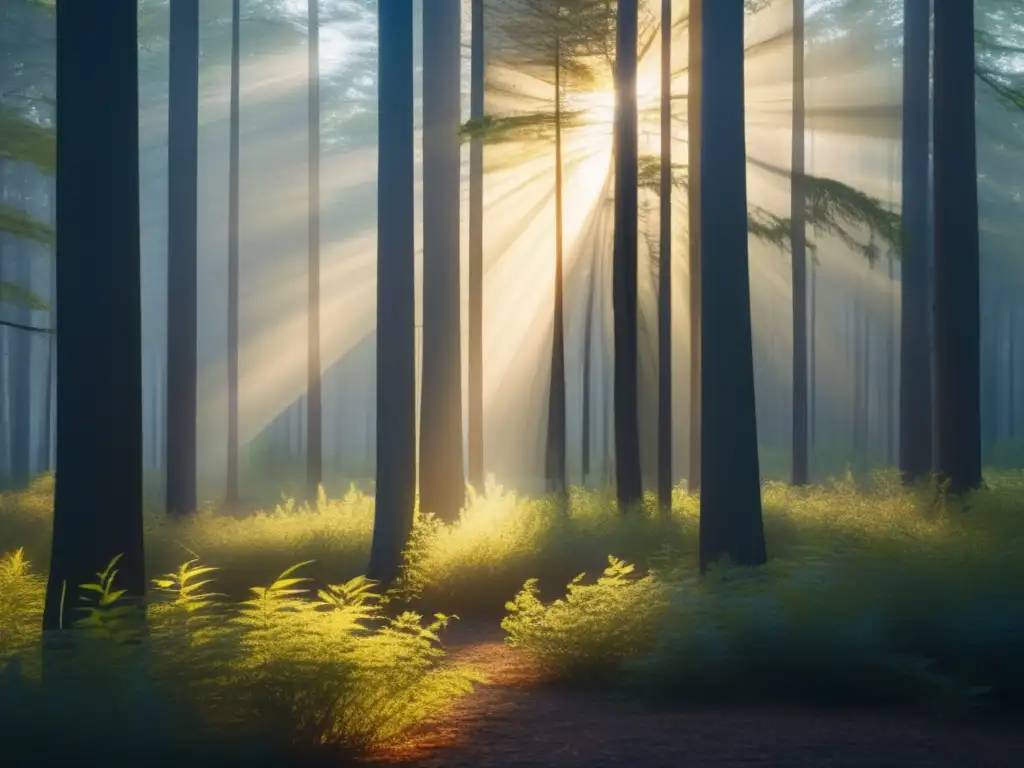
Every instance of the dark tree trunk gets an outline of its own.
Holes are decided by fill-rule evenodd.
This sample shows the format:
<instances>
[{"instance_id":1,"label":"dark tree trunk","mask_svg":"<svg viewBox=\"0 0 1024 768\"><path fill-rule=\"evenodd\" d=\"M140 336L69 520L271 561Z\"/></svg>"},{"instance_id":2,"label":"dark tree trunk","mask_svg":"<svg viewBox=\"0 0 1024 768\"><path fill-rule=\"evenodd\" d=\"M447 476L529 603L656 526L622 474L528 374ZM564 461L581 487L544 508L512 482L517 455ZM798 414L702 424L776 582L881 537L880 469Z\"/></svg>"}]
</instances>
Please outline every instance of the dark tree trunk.
<instances>
[{"instance_id":1,"label":"dark tree trunk","mask_svg":"<svg viewBox=\"0 0 1024 768\"><path fill-rule=\"evenodd\" d=\"M563 221L562 198L563 187L561 109L561 71L560 41L556 36L555 49L554 92L555 98L555 262L553 324L545 467L545 475L547 491L561 494L566 488L566 401L563 276Z\"/></svg>"},{"instance_id":2,"label":"dark tree trunk","mask_svg":"<svg viewBox=\"0 0 1024 768\"><path fill-rule=\"evenodd\" d=\"M810 260L809 299L809 317L808 344L809 349L808 424L809 445L813 447L816 443L817 432L816 383L816 343L817 339L816 328L816 309L817 295L816 270L813 253Z\"/></svg>"},{"instance_id":3,"label":"dark tree trunk","mask_svg":"<svg viewBox=\"0 0 1024 768\"><path fill-rule=\"evenodd\" d=\"M199 64L199 0L179 1L170 5L170 40L168 142L168 238L166 447L167 463L165 493L166 510L169 514L179 516L194 513L197 505L196 474L197 427L197 283ZM154 403L154 414L159 410L159 403Z\"/></svg>"},{"instance_id":4,"label":"dark tree trunk","mask_svg":"<svg viewBox=\"0 0 1024 768\"><path fill-rule=\"evenodd\" d=\"M57 141L57 228L61 233L57 248L57 298L63 319L58 350L58 451L51 561L43 621L44 630L55 630L74 621L74 612L64 609L78 604L78 585L92 581L115 555L121 554L117 583L129 598L142 598L146 589L142 515L142 424L137 5L136 0L108 0L101 15L93 5L75 0L57 0L57 92L59 129Z\"/></svg>"},{"instance_id":5,"label":"dark tree trunk","mask_svg":"<svg viewBox=\"0 0 1024 768\"><path fill-rule=\"evenodd\" d=\"M930 6L925 0L904 0L903 122L902 127L902 237L900 375L900 470L905 483L914 483L930 474L932 462L932 373L930 317L931 308L929 234L929 108L930 68Z\"/></svg>"},{"instance_id":6,"label":"dark tree trunk","mask_svg":"<svg viewBox=\"0 0 1024 768\"><path fill-rule=\"evenodd\" d=\"M414 237L413 0L393 0L379 5L379 120L377 290L377 429L375 518L368 576L388 585L399 573L402 554L412 527L416 485L416 406Z\"/></svg>"},{"instance_id":7,"label":"dark tree trunk","mask_svg":"<svg viewBox=\"0 0 1024 768\"><path fill-rule=\"evenodd\" d=\"M638 13L637 0L619 0L617 11L617 35L615 69L617 101L615 111L615 215L613 273L615 470L617 497L623 511L641 499L642 491L639 445L638 404L638 329L637 262L638 206L637 171L638 151L636 90Z\"/></svg>"},{"instance_id":8,"label":"dark tree trunk","mask_svg":"<svg viewBox=\"0 0 1024 768\"><path fill-rule=\"evenodd\" d=\"M703 64L703 9L705 0L690 0L688 69L689 77L687 112L688 142L689 262L689 306L690 348L689 457L688 488L691 493L699 491L701 486L701 387L702 383L701 360L701 291L701 159Z\"/></svg>"},{"instance_id":9,"label":"dark tree trunk","mask_svg":"<svg viewBox=\"0 0 1024 768\"><path fill-rule=\"evenodd\" d=\"M308 0L309 41L308 46L308 174L309 219L308 226L308 317L306 467L307 471L307 498L315 501L323 478L321 355L320 350L320 90L319 67L319 0Z\"/></svg>"},{"instance_id":10,"label":"dark tree trunk","mask_svg":"<svg viewBox=\"0 0 1024 768\"><path fill-rule=\"evenodd\" d=\"M998 331L1003 302L998 297L1000 292L995 288L996 297L993 301L987 302L983 309L981 360L981 433L983 446L991 446L998 438L998 419L999 385L998 376L999 346Z\"/></svg>"},{"instance_id":11,"label":"dark tree trunk","mask_svg":"<svg viewBox=\"0 0 1024 768\"><path fill-rule=\"evenodd\" d=\"M935 288L936 421L935 426L937 474L948 483L949 492L957 494L980 487L982 480L980 435L979 382L980 350L979 241L975 112L974 2L970 0L935 0L934 106Z\"/></svg>"},{"instance_id":12,"label":"dark tree trunk","mask_svg":"<svg viewBox=\"0 0 1024 768\"><path fill-rule=\"evenodd\" d=\"M484 491L485 479L483 421L483 140L477 138L470 145L468 294L468 481L479 492ZM484 27L484 0L472 0L471 85L470 118L478 121L484 116L485 72Z\"/></svg>"},{"instance_id":13,"label":"dark tree trunk","mask_svg":"<svg viewBox=\"0 0 1024 768\"><path fill-rule=\"evenodd\" d=\"M461 12L460 0L433 0L430 13L423 13L423 186L428 192L423 201L423 343L420 424L420 507L446 521L456 521L465 499L461 383L460 192L460 124Z\"/></svg>"},{"instance_id":14,"label":"dark tree trunk","mask_svg":"<svg viewBox=\"0 0 1024 768\"><path fill-rule=\"evenodd\" d=\"M793 0L793 20L794 30L792 60L793 71L791 205L792 317L792 452L791 483L795 486L807 485L809 478L808 414L808 374L806 232L805 150L804 5L803 0Z\"/></svg>"},{"instance_id":15,"label":"dark tree trunk","mask_svg":"<svg viewBox=\"0 0 1024 768\"><path fill-rule=\"evenodd\" d=\"M1008 398L1007 423L1008 437L1012 440L1016 438L1016 422L1017 418L1016 399L1016 378L1015 331L1015 311L1013 303L1009 303L1007 311L1008 376L1007 380Z\"/></svg>"},{"instance_id":16,"label":"dark tree trunk","mask_svg":"<svg viewBox=\"0 0 1024 768\"><path fill-rule=\"evenodd\" d=\"M592 259L588 282L583 339L582 419L581 430L581 467L582 483L585 487L592 468L591 445L592 419L592 386L594 310L597 274L597 259Z\"/></svg>"},{"instance_id":17,"label":"dark tree trunk","mask_svg":"<svg viewBox=\"0 0 1024 768\"><path fill-rule=\"evenodd\" d=\"M742 0L717 0L703 4L701 139L703 143L701 178L702 348L709 351L702 361L702 417L701 424L702 474L699 541L701 570L726 555L737 565L758 565L767 561L761 507L748 268L744 86L744 5Z\"/></svg>"},{"instance_id":18,"label":"dark tree trunk","mask_svg":"<svg viewBox=\"0 0 1024 768\"><path fill-rule=\"evenodd\" d=\"M230 508L239 504L239 331L239 192L240 108L240 40L241 0L232 0L232 37L231 60L229 164L229 204L227 328L227 453L225 505Z\"/></svg>"},{"instance_id":19,"label":"dark tree trunk","mask_svg":"<svg viewBox=\"0 0 1024 768\"><path fill-rule=\"evenodd\" d=\"M659 354L658 407L658 496L662 509L670 509L674 482L672 467L673 422L672 385L672 275L671 268L672 246L672 191L673 181L672 158L672 89L671 74L672 28L672 0L662 0L661 59L661 99L660 222L658 303L659 332L658 336Z\"/></svg>"}]
</instances>

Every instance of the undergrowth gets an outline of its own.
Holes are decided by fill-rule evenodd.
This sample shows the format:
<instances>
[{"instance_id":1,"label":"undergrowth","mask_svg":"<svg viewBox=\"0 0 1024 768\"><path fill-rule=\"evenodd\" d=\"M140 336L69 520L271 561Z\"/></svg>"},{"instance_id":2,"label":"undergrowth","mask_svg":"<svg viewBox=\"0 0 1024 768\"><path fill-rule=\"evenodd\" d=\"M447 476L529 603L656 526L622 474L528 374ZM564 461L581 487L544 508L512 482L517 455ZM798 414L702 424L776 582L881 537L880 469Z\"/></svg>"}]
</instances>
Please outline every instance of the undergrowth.
<instances>
[{"instance_id":1,"label":"undergrowth","mask_svg":"<svg viewBox=\"0 0 1024 768\"><path fill-rule=\"evenodd\" d=\"M563 598L541 602L531 579L508 605L504 624L509 644L524 649L555 676L578 682L614 678L644 694L695 703L761 701L844 706L912 705L948 713L1024 707L1024 567L1019 488L1001 484L956 503L930 491L905 491L891 478L878 475L872 488L858 490L849 480L805 492L771 484L764 490L770 564L754 570L721 565L702 578L687 561L664 561L642 575L615 557L597 581L576 577ZM786 503L786 526L769 524L771 512L779 503ZM802 529L816 534L799 544L794 534Z\"/></svg>"},{"instance_id":2,"label":"undergrowth","mask_svg":"<svg viewBox=\"0 0 1024 768\"><path fill-rule=\"evenodd\" d=\"M2 560L0 633L6 658L0 685L0 715L10 732L27 736L61 723L61 745L70 752L108 739L120 746L177 755L181 744L202 745L250 744L265 752L294 754L294 750L327 750L336 757L350 757L391 741L449 706L483 680L477 670L448 660L438 637L451 618L440 613L427 621L413 611L386 617L373 583L362 577L313 591L299 572L308 562L287 568L268 586L250 588L249 600L228 604L211 588L217 569L192 560L153 581L153 593L144 611L126 602L116 584L116 557L94 583L81 585L82 603L71 632L40 638L37 616L43 588L18 551ZM44 660L46 675L40 675L39 656Z\"/></svg>"}]
</instances>

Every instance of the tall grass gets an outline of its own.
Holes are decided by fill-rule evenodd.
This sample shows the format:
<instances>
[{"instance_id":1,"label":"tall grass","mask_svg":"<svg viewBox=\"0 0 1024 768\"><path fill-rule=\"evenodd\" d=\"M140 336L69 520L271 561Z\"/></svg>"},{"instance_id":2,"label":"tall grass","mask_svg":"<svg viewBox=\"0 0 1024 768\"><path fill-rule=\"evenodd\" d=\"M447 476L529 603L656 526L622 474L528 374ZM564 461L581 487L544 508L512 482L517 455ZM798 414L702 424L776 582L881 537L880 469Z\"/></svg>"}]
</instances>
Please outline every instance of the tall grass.
<instances>
[{"instance_id":1,"label":"tall grass","mask_svg":"<svg viewBox=\"0 0 1024 768\"><path fill-rule=\"evenodd\" d=\"M299 572L307 563L289 567L267 586L251 588L249 599L237 604L224 603L212 589L217 569L190 561L154 581L154 595L145 610L145 622L138 607L124 601L116 584L116 560L90 584L82 585L74 632L66 638L48 636L44 676L39 675L41 644L38 622L23 623L37 612L43 586L17 552L0 561L1 638L6 662L0 682L0 713L9 732L35 736L59 722L62 744L71 751L106 742L149 750L177 750L179 745L250 743L272 751L330 749L335 756L351 756L396 739L412 727L441 712L483 680L478 671L447 659L438 637L450 620L442 614L427 621L412 611L386 618L372 583L361 577L313 591Z\"/></svg>"}]
</instances>

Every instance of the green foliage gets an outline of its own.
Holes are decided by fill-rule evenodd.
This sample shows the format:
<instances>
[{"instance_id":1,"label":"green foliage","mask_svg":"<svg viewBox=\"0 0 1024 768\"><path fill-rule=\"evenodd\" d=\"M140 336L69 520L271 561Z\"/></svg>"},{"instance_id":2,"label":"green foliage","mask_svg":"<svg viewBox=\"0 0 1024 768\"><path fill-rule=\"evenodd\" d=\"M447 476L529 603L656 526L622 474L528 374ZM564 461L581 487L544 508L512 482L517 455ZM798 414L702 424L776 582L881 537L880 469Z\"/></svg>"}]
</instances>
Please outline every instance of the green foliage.
<instances>
[{"instance_id":1,"label":"green foliage","mask_svg":"<svg viewBox=\"0 0 1024 768\"><path fill-rule=\"evenodd\" d=\"M6 203L0 203L0 232L22 239L42 244L49 247L53 245L53 230L50 225L36 220L24 212Z\"/></svg>"},{"instance_id":2,"label":"green foliage","mask_svg":"<svg viewBox=\"0 0 1024 768\"><path fill-rule=\"evenodd\" d=\"M192 741L253 742L278 750L330 747L349 755L393 740L427 718L438 714L484 679L473 669L447 661L438 636L450 619L442 613L427 621L409 611L390 619L383 614L374 584L362 577L312 592L300 586L309 580L295 575L307 562L290 567L268 586L250 588L251 598L237 606L217 601L219 596L207 588L216 569L190 561L153 581L157 598L147 606L147 633L125 634L139 608L124 604L124 592L116 587L116 557L93 583L81 585L88 610L71 635L70 651L52 650L45 685L57 686L52 694L14 674L0 683L2 709L8 709L15 691L40 707L53 709L52 695L84 689L112 704L120 717L149 720L141 726L161 742L174 742L186 728ZM3 560L15 587L2 592L5 602L29 603L27 565L19 552ZM7 642L11 628L22 626L4 614L1 637L12 648L26 648L29 638ZM125 722L108 722L106 728L126 728ZM88 730L100 727L93 719Z\"/></svg>"},{"instance_id":3,"label":"green foliage","mask_svg":"<svg viewBox=\"0 0 1024 768\"><path fill-rule=\"evenodd\" d=\"M725 566L701 578L689 561L674 558L629 581L621 560L580 599L580 579L570 582L568 597L545 604L538 599L536 581L528 580L509 608L504 624L512 643L534 655L549 671L569 679L618 676L650 693L694 701L754 699L786 700L816 704L914 704L951 711L982 705L1024 705L1024 665L1018 653L1024 637L1024 568L1018 553L1024 540L1014 508L1015 486L997 483L959 507L925 489L909 492L880 474L869 489L858 489L850 479L803 491L769 483L765 489L766 529L774 557L768 566L753 571ZM780 502L786 508L785 523L777 518Z\"/></svg>"},{"instance_id":4,"label":"green foliage","mask_svg":"<svg viewBox=\"0 0 1024 768\"><path fill-rule=\"evenodd\" d=\"M7 107L0 106L0 159L32 164L42 173L49 175L55 173L56 152L55 131L53 127L40 124Z\"/></svg>"},{"instance_id":5,"label":"green foliage","mask_svg":"<svg viewBox=\"0 0 1024 768\"><path fill-rule=\"evenodd\" d=\"M26 289L13 282L4 280L0 280L0 303L12 304L34 310L47 310L50 308L43 299L33 292Z\"/></svg>"},{"instance_id":6,"label":"green foliage","mask_svg":"<svg viewBox=\"0 0 1024 768\"><path fill-rule=\"evenodd\" d=\"M863 255L869 262L874 263L882 253L874 239L878 236L894 253L899 254L901 249L902 229L900 215L889 210L878 200L837 180L807 175L805 179L807 224L815 231L831 234L837 237L852 250ZM863 242L850 231L851 226L865 228L869 235L868 242Z\"/></svg>"},{"instance_id":7,"label":"green foliage","mask_svg":"<svg viewBox=\"0 0 1024 768\"><path fill-rule=\"evenodd\" d=\"M464 141L482 140L488 144L496 144L526 141L554 141L556 122L554 110L547 112L540 112L522 115L502 116L485 116L467 121L459 130ZM582 111L562 111L557 122L563 130L582 125Z\"/></svg>"},{"instance_id":8,"label":"green foliage","mask_svg":"<svg viewBox=\"0 0 1024 768\"><path fill-rule=\"evenodd\" d=\"M24 650L37 641L42 612L45 584L42 578L32 572L23 550L19 549L0 557L0 673L10 657Z\"/></svg>"}]
</instances>

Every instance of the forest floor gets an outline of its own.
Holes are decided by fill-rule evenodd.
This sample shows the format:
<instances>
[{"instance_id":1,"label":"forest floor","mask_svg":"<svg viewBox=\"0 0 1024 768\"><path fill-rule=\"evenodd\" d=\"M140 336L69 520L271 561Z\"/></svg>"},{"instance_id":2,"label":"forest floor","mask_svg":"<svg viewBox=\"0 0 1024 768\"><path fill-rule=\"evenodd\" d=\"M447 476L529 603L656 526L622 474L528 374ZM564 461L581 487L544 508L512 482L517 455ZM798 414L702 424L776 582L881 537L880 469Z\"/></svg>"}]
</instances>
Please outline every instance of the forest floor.
<instances>
[{"instance_id":1,"label":"forest floor","mask_svg":"<svg viewBox=\"0 0 1024 768\"><path fill-rule=\"evenodd\" d=\"M855 713L782 710L667 710L589 691L575 691L545 682L523 653L505 646L501 632L495 625L455 625L445 634L452 658L475 665L491 682L454 706L443 718L427 725L401 745L373 756L369 762L377 766L402 766L426 768L482 768L544 766L555 768L669 768L738 767L767 766L802 768L907 768L976 766L1018 768L1024 764L1024 730L1018 722L993 725L959 725L889 713Z\"/></svg>"}]
</instances>

